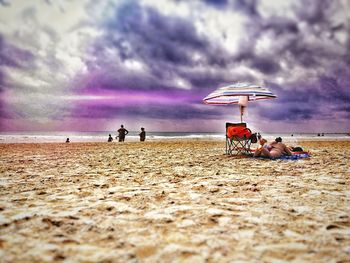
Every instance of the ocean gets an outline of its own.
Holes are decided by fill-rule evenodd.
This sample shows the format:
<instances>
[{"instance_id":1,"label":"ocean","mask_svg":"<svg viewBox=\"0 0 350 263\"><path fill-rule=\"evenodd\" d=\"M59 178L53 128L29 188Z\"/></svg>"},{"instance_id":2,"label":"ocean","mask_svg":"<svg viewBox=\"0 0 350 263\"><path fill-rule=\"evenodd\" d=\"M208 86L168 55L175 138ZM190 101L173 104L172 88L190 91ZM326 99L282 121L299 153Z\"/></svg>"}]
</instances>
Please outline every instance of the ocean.
<instances>
[{"instance_id":1,"label":"ocean","mask_svg":"<svg viewBox=\"0 0 350 263\"><path fill-rule=\"evenodd\" d=\"M107 142L108 136L110 133L116 142L116 133L109 131L100 131L96 132L0 132L0 143L61 143L66 141L68 137L72 143L77 142ZM272 133L262 133L262 136L269 141L274 139L276 137L282 137L285 141L314 140L350 140L350 133ZM197 139L220 140L225 140L225 136L224 132L220 133L208 132L147 132L146 140L154 141L159 140L184 139ZM126 137L125 141L139 141L139 131L131 131Z\"/></svg>"}]
</instances>

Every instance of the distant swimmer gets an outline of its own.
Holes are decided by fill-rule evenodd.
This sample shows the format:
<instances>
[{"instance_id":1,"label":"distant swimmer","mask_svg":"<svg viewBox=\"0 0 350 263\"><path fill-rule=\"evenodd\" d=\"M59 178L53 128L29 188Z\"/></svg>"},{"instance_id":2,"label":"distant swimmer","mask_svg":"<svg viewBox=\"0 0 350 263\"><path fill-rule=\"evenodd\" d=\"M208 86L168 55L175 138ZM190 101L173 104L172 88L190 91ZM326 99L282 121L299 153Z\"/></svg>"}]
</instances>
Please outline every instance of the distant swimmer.
<instances>
[{"instance_id":1,"label":"distant swimmer","mask_svg":"<svg viewBox=\"0 0 350 263\"><path fill-rule=\"evenodd\" d=\"M141 127L141 133L139 133L140 139L140 141L145 141L146 135L145 128Z\"/></svg>"},{"instance_id":2,"label":"distant swimmer","mask_svg":"<svg viewBox=\"0 0 350 263\"><path fill-rule=\"evenodd\" d=\"M110 135L109 133L108 142L112 142L113 140L112 135L111 137L111 133Z\"/></svg>"},{"instance_id":3,"label":"distant swimmer","mask_svg":"<svg viewBox=\"0 0 350 263\"><path fill-rule=\"evenodd\" d=\"M66 140L66 143L70 143L70 139L68 137Z\"/></svg>"},{"instance_id":4,"label":"distant swimmer","mask_svg":"<svg viewBox=\"0 0 350 263\"><path fill-rule=\"evenodd\" d=\"M122 124L120 129L118 129L117 133L118 131L118 136L116 137L119 137L119 142L124 142L125 138L125 136L129 133L128 130L125 129L123 125Z\"/></svg>"}]
</instances>

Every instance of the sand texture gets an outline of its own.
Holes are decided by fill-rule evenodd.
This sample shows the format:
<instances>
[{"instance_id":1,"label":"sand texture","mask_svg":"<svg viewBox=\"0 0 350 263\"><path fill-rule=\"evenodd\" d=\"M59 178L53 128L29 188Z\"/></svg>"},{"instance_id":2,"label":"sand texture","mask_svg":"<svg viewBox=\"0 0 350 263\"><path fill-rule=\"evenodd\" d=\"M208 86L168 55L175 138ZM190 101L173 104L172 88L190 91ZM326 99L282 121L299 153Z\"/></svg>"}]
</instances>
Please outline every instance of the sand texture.
<instances>
[{"instance_id":1,"label":"sand texture","mask_svg":"<svg viewBox=\"0 0 350 263\"><path fill-rule=\"evenodd\" d=\"M107 143L37 144L0 144L0 262L46 262L53 261L76 262L248 262L350 262L350 142L303 142L298 145L312 151L312 158L295 161L275 161L259 159L230 157L224 155L225 142L209 141L183 141Z\"/></svg>"}]
</instances>

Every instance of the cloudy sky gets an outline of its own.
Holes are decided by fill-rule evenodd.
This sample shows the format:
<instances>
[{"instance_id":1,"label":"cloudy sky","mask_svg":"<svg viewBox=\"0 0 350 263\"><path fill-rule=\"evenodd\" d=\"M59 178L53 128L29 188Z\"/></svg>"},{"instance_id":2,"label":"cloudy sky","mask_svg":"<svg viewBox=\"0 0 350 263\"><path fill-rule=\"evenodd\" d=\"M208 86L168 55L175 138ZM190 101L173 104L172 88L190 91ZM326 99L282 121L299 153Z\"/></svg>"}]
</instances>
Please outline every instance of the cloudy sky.
<instances>
[{"instance_id":1,"label":"cloudy sky","mask_svg":"<svg viewBox=\"0 0 350 263\"><path fill-rule=\"evenodd\" d=\"M246 82L264 85L277 95L278 99L250 103L245 120L255 129L260 131L287 132L301 131L314 132L350 132L350 2L346 0L185 0L107 0L103 1L87 0L0 0L0 131L91 131L116 130L122 123L131 130L138 130L142 126L151 131L223 131L225 121L239 121L239 111L237 105L225 106L211 106L203 104L202 99L216 88L229 83Z\"/></svg>"}]
</instances>

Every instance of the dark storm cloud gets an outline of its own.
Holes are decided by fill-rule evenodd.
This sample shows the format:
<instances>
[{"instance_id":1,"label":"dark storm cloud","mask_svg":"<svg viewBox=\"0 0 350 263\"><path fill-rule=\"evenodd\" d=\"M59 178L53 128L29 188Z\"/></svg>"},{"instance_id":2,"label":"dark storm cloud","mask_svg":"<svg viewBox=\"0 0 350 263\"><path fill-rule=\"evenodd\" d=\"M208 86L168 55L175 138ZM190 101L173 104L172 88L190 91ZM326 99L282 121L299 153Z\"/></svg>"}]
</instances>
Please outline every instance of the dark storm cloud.
<instances>
[{"instance_id":1,"label":"dark storm cloud","mask_svg":"<svg viewBox=\"0 0 350 263\"><path fill-rule=\"evenodd\" d=\"M2 35L0 35L0 66L15 67L21 67L24 63L33 58L33 56L29 51L23 50L7 43L5 41Z\"/></svg>"},{"instance_id":2,"label":"dark storm cloud","mask_svg":"<svg viewBox=\"0 0 350 263\"><path fill-rule=\"evenodd\" d=\"M5 75L2 71L0 67L0 104L1 104L4 98L1 97L3 91L5 91L7 87L6 79Z\"/></svg>"},{"instance_id":3,"label":"dark storm cloud","mask_svg":"<svg viewBox=\"0 0 350 263\"><path fill-rule=\"evenodd\" d=\"M13 119L13 117L11 113L6 106L9 106L5 104L7 103L5 103L1 102L1 99L0 102L0 129L2 125L3 120L4 122L6 118L7 119Z\"/></svg>"},{"instance_id":4,"label":"dark storm cloud","mask_svg":"<svg viewBox=\"0 0 350 263\"><path fill-rule=\"evenodd\" d=\"M6 69L13 68L20 68L25 69L27 66L27 62L33 60L33 55L29 51L23 50L14 46L10 44L5 41L3 36L0 34L0 131L4 126L6 119L10 119L14 118L13 113L10 109L9 105L7 101L8 98L6 92L7 91L11 90L12 86L9 82Z\"/></svg>"},{"instance_id":5,"label":"dark storm cloud","mask_svg":"<svg viewBox=\"0 0 350 263\"><path fill-rule=\"evenodd\" d=\"M158 105L150 105L146 107L133 107L125 109L122 109L118 112L121 114L125 114L135 116L143 116L148 118L159 119L183 120L200 118L201 119L214 119L218 118L221 114L219 110L215 108L209 109L211 108L205 109L198 109L188 104L189 105L181 105L177 107L166 107Z\"/></svg>"},{"instance_id":6,"label":"dark storm cloud","mask_svg":"<svg viewBox=\"0 0 350 263\"><path fill-rule=\"evenodd\" d=\"M271 83L268 84L278 97L278 100L273 101L269 106L260 104L258 114L270 119L279 121L284 120L292 121L301 120L308 120L313 119L317 116L318 119L332 119L335 114L339 113L344 114L349 117L350 113L348 106L350 101L350 93L346 86L342 86L334 77L322 76L317 83L307 84L296 84L287 88ZM273 104L273 109L270 108Z\"/></svg>"},{"instance_id":7,"label":"dark storm cloud","mask_svg":"<svg viewBox=\"0 0 350 263\"><path fill-rule=\"evenodd\" d=\"M278 103L276 104L274 108L279 107L279 110L272 110L271 108L267 109L267 108L263 106L259 109L259 113L263 116L267 117L269 119L276 121L289 121L306 120L310 120L314 118L315 114L319 114L320 112L316 109L305 107L304 108L297 105L293 106L286 107L285 105Z\"/></svg>"},{"instance_id":8,"label":"dark storm cloud","mask_svg":"<svg viewBox=\"0 0 350 263\"><path fill-rule=\"evenodd\" d=\"M236 56L236 60L245 62L254 67L258 65L257 69L266 74L278 73L278 63L283 59L289 60L292 63L297 63L307 68L319 64L320 60L331 58L337 50L324 44L326 43L320 39L321 35L329 35L326 40L327 41L332 38L333 32L342 32L349 35L343 24L333 24L329 21L337 14L330 13L330 10L322 7L329 7L331 1L321 1L319 6L319 1L308 1L306 5L302 4L294 8L296 18L289 18L275 15L266 17L254 17L247 22L247 33L250 37L241 43L239 54ZM264 57L257 55L254 49L259 38L269 33L275 42L271 47L271 53ZM266 69L264 66L260 67L262 59L266 65L275 65ZM319 39L317 42L309 40L313 38ZM257 3L253 0L252 4L255 8ZM337 6L338 1L333 1L333 5ZM317 17L317 25L313 25L316 21L313 17ZM304 27L300 27L303 21Z\"/></svg>"},{"instance_id":9,"label":"dark storm cloud","mask_svg":"<svg viewBox=\"0 0 350 263\"><path fill-rule=\"evenodd\" d=\"M345 115L343 116L348 119L350 119L350 106L346 105L341 105L339 106L335 106L335 110L336 110L341 113ZM348 126L350 126L349 124L348 122Z\"/></svg>"},{"instance_id":10,"label":"dark storm cloud","mask_svg":"<svg viewBox=\"0 0 350 263\"><path fill-rule=\"evenodd\" d=\"M228 5L228 0L204 0L205 3L209 5L211 5L217 7L224 7Z\"/></svg>"},{"instance_id":11,"label":"dark storm cloud","mask_svg":"<svg viewBox=\"0 0 350 263\"><path fill-rule=\"evenodd\" d=\"M128 116L157 119L183 120L199 118L202 119L216 119L223 114L224 110L219 107L214 107L198 108L195 106L188 104L179 105L175 106L153 105L142 106L136 105L129 105L126 107L115 105L105 105L97 104L86 107L83 105L79 105L84 108L84 111L75 111L72 116L78 118L113 118L121 116Z\"/></svg>"},{"instance_id":12,"label":"dark storm cloud","mask_svg":"<svg viewBox=\"0 0 350 263\"><path fill-rule=\"evenodd\" d=\"M349 103L350 101L350 92L348 86L343 86L339 83L338 79L334 76L321 76L319 80L320 82L320 86L322 93L323 99L326 100L328 99L333 101L335 103Z\"/></svg>"},{"instance_id":13,"label":"dark storm cloud","mask_svg":"<svg viewBox=\"0 0 350 263\"><path fill-rule=\"evenodd\" d=\"M299 30L298 26L297 25L297 21L283 17L273 17L266 21L263 21L261 27L264 31L270 31L270 30L274 32L276 36L279 36L285 34L298 34Z\"/></svg>"},{"instance_id":14,"label":"dark storm cloud","mask_svg":"<svg viewBox=\"0 0 350 263\"><path fill-rule=\"evenodd\" d=\"M257 1L255 0L234 0L233 3L234 10L241 12L251 17L258 17L260 16L258 11L257 8Z\"/></svg>"},{"instance_id":15,"label":"dark storm cloud","mask_svg":"<svg viewBox=\"0 0 350 263\"><path fill-rule=\"evenodd\" d=\"M189 21L178 17L161 15L159 12L152 8L142 8L136 2L131 2L119 9L111 20L106 24L105 31L106 29L105 39L106 43L120 51L122 58L130 58L137 57L143 59L150 64L159 62L167 64L178 65L191 65L192 61L191 56L194 51L198 51L203 52L209 48L209 44L207 40L198 35L193 25Z\"/></svg>"},{"instance_id":16,"label":"dark storm cloud","mask_svg":"<svg viewBox=\"0 0 350 263\"><path fill-rule=\"evenodd\" d=\"M342 7L338 1L309 1L294 8L296 18L287 18L274 15L269 17L256 16L248 22L247 27L250 38L242 43L240 51L236 57L236 60L260 71L266 76L265 80L272 91L278 95L278 99L271 104L277 107L278 111L272 111L263 104L258 106L261 107L260 116L273 120L304 120L328 118L333 118L339 113L349 116L348 107L346 107L350 102L349 81L350 83L349 64L348 46L349 42L349 23L342 18L341 13L346 14L349 10L340 11ZM266 55L255 53L256 41L267 33L275 38L270 51L266 51ZM312 75L312 81L306 78L302 78L288 81L288 69L282 69L279 64L283 60L289 68L297 67ZM277 77L283 75L287 82L282 88L271 82L271 77ZM348 40L342 43L336 38L336 34L343 34ZM290 70L290 76L293 77L294 70Z\"/></svg>"},{"instance_id":17,"label":"dark storm cloud","mask_svg":"<svg viewBox=\"0 0 350 263\"><path fill-rule=\"evenodd\" d=\"M279 109L271 112L266 106L271 104L261 103L259 113L262 117L272 120L287 120L294 121L333 116L333 112L327 115L326 111L332 108L337 112L344 114L348 108L344 106L349 102L349 72L340 69L350 66L350 55L345 52L344 44L339 42L339 35L346 35L349 44L349 26L347 21L332 22L332 18L338 15L341 6L339 1L316 1L300 2L293 7L294 16L286 16L282 14L262 15L258 1L205 1L206 5L237 11L246 16L245 33L246 37L241 39L238 44L239 48L235 54L230 53L218 42L198 33L192 19L171 15L166 16L153 8L139 5L135 0L117 8L113 16L102 24L103 37L96 40L90 51L92 59L87 61L89 74L82 79L80 86L88 90L147 90L158 91L178 89L172 80L178 78L186 80L190 89L186 91L189 96L198 95L199 100L220 85L236 81L261 82L255 75L248 72L237 72L232 74L230 70L242 66L258 71L267 85L279 98L272 103ZM161 106L148 106L156 112L147 111L142 112L149 117L162 118L162 112L166 118L186 118L184 115L201 118L201 110L188 109L183 103L185 110L177 112L178 105L169 105L165 111L158 110ZM124 63L131 60L139 61L148 66L146 71L136 72L126 69ZM266 36L272 41L270 49L257 52L259 38ZM312 75L310 80L306 77L298 78L293 75L304 71ZM128 114L142 115L141 108L134 107ZM273 80L282 76L286 83L282 86L277 85ZM337 107L333 107L332 101L337 102ZM223 108L214 111L217 115ZM284 67L280 66L282 62L286 63ZM198 55L196 60L194 54Z\"/></svg>"},{"instance_id":18,"label":"dark storm cloud","mask_svg":"<svg viewBox=\"0 0 350 263\"><path fill-rule=\"evenodd\" d=\"M10 6L10 1L2 0L0 0L0 5L5 6Z\"/></svg>"},{"instance_id":19,"label":"dark storm cloud","mask_svg":"<svg viewBox=\"0 0 350 263\"><path fill-rule=\"evenodd\" d=\"M95 45L91 50L94 55L94 62L87 62L91 68L104 68L103 81L102 87L116 89L116 88L145 89L162 89L175 87L171 83L172 78L186 76L192 85L197 86L196 82L191 80L197 78L194 74L191 79L189 71L196 66L202 66L206 67L209 65L225 68L230 61L229 58L223 48L210 42L206 37L199 35L191 21L180 17L163 15L153 8L145 8L134 2L130 2L116 11L114 16L103 25L104 37L96 41ZM149 73L133 73L129 71L126 72L122 63L134 59L146 64L150 71ZM116 66L115 60L110 61L106 56L106 50L114 50L117 54L115 59L120 61L121 64ZM193 56L195 54L200 55L201 59L195 60Z\"/></svg>"},{"instance_id":20,"label":"dark storm cloud","mask_svg":"<svg viewBox=\"0 0 350 263\"><path fill-rule=\"evenodd\" d=\"M211 74L207 70L193 71L196 67L206 68L210 66L224 68L229 62L229 58L223 48L210 42L208 38L198 34L194 26L190 20L174 16L164 16L154 9L149 7L141 7L137 2L130 2L116 10L114 16L102 25L104 33L103 37L97 40L90 49L93 59L86 62L90 73L78 81L82 92L89 93L108 91L149 91L161 93L168 92L167 96L171 98L176 97L176 92L181 91L183 97L187 99L179 105L177 101L171 102L167 105L154 105L150 104L145 107L129 106L124 110L118 110L131 116L144 116L154 118L184 119L211 116L213 111L199 110L191 104L200 103L207 94L220 83L228 80L223 73ZM86 110L84 105L79 109L84 113L89 112L89 117L105 115L114 117L116 112L112 109L111 115L107 112L109 107L103 109L96 107ZM134 60L142 62L147 67L146 71L134 71L126 68L124 64ZM187 80L187 90L180 90L176 83L177 78ZM193 56L195 53L201 57L196 61Z\"/></svg>"},{"instance_id":21,"label":"dark storm cloud","mask_svg":"<svg viewBox=\"0 0 350 263\"><path fill-rule=\"evenodd\" d=\"M327 10L331 9L333 4L338 2L340 1L328 0L317 1L309 0L308 0L300 2L302 3L296 11L298 18L312 25L316 24L318 25L323 24L328 21L330 20L330 18L327 14Z\"/></svg>"},{"instance_id":22,"label":"dark storm cloud","mask_svg":"<svg viewBox=\"0 0 350 263\"><path fill-rule=\"evenodd\" d=\"M32 60L34 56L33 56L31 52L18 48L6 42L3 36L0 33L0 91L2 91L6 88L10 88L11 87L7 87L6 79L7 79L5 68L25 68L27 64L27 62Z\"/></svg>"},{"instance_id":23,"label":"dark storm cloud","mask_svg":"<svg viewBox=\"0 0 350 263\"><path fill-rule=\"evenodd\" d=\"M271 58L263 57L255 57L252 61L251 66L256 69L265 74L273 74L279 71L280 69L278 62L275 60L271 60Z\"/></svg>"},{"instance_id":24,"label":"dark storm cloud","mask_svg":"<svg viewBox=\"0 0 350 263\"><path fill-rule=\"evenodd\" d=\"M297 88L291 87L289 89L285 89L273 83L269 83L269 85L274 92L279 98L267 103L260 103L259 106L258 115L274 121L281 121L285 120L287 121L308 120L312 119L316 115L321 113L318 104L320 100L321 96L318 90L316 91L311 89L309 90L304 88L296 87Z\"/></svg>"}]
</instances>

